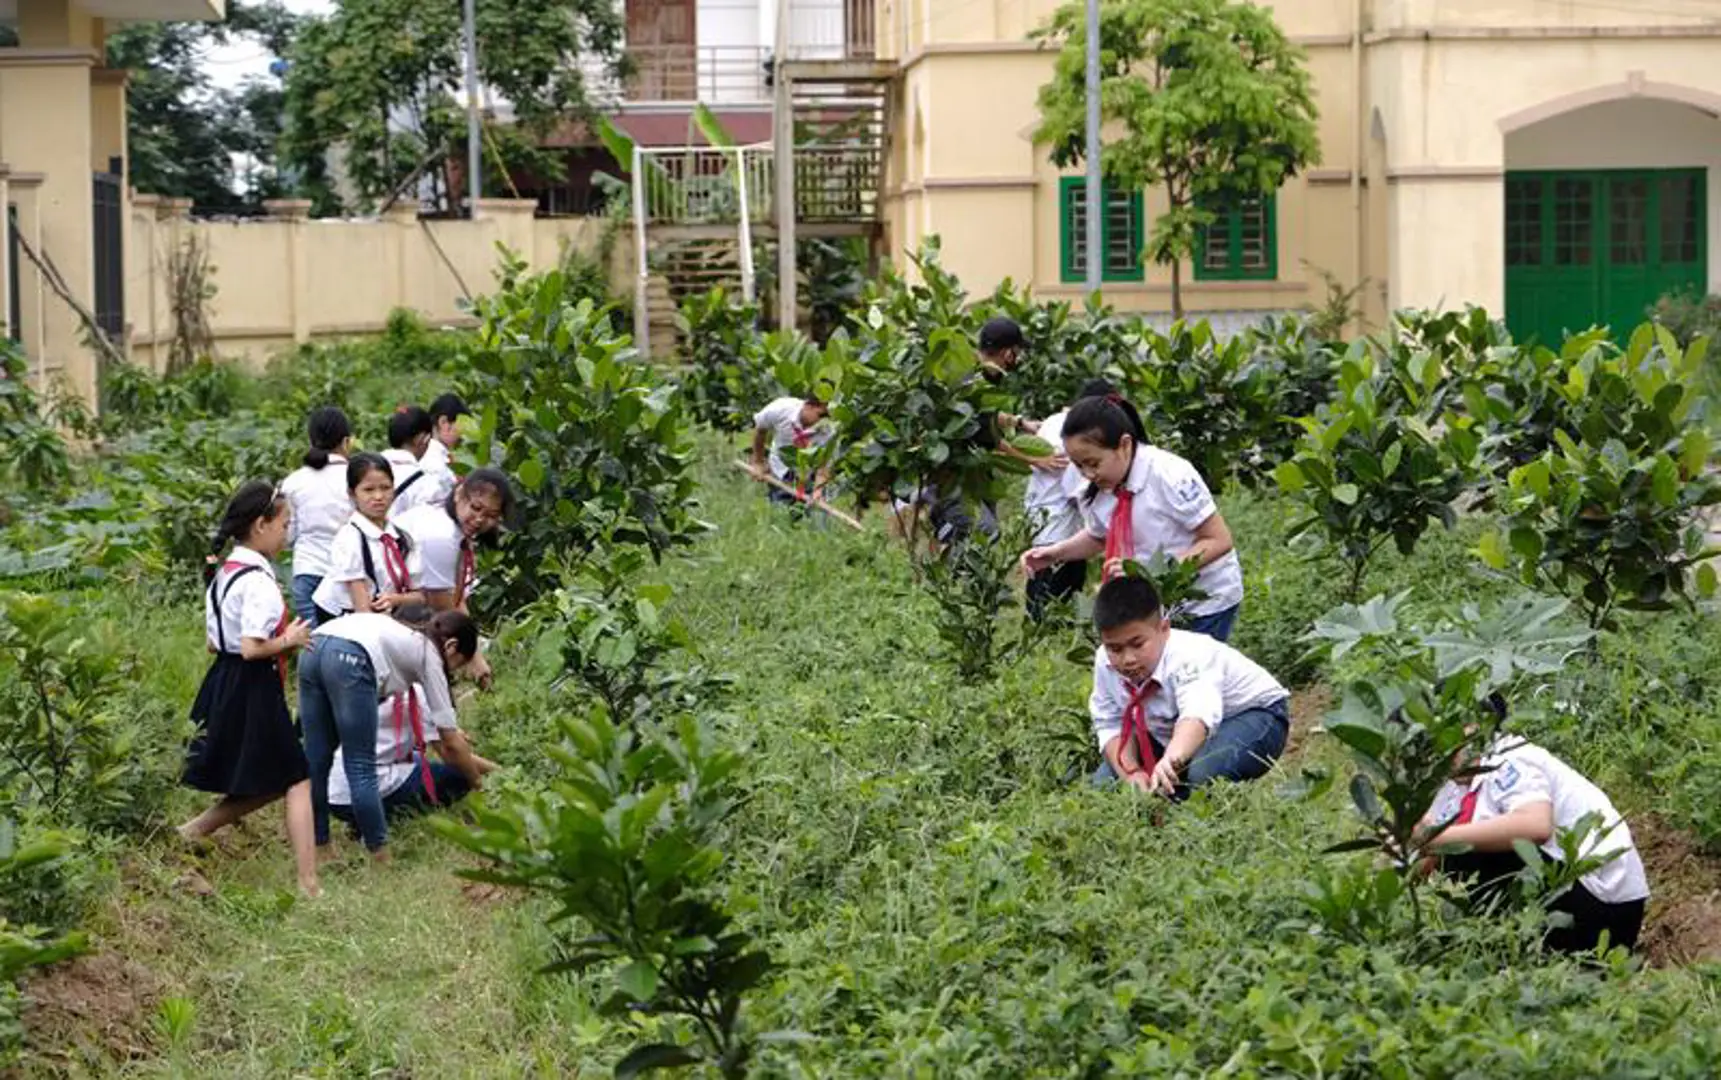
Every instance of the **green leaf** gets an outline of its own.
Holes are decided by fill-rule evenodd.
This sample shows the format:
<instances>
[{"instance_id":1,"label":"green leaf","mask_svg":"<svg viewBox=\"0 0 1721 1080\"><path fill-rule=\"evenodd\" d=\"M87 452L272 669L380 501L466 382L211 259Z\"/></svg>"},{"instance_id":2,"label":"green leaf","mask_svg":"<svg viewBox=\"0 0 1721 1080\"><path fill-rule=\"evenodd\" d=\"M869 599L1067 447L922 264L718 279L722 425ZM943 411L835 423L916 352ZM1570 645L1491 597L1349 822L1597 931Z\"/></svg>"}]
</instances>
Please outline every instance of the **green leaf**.
<instances>
[{"instance_id":1,"label":"green leaf","mask_svg":"<svg viewBox=\"0 0 1721 1080\"><path fill-rule=\"evenodd\" d=\"M1498 530L1491 530L1482 534L1478 541L1477 554L1486 565L1495 570L1505 570L1510 563L1505 545Z\"/></svg>"},{"instance_id":2,"label":"green leaf","mask_svg":"<svg viewBox=\"0 0 1721 1080\"><path fill-rule=\"evenodd\" d=\"M1356 485L1349 483L1335 484L1331 492L1333 499L1347 506L1354 506L1359 498L1359 491Z\"/></svg>"},{"instance_id":3,"label":"green leaf","mask_svg":"<svg viewBox=\"0 0 1721 1080\"><path fill-rule=\"evenodd\" d=\"M1717 592L1718 577L1716 569L1712 563L1706 562L1698 566L1695 575L1695 587L1699 596L1706 599L1714 598Z\"/></svg>"},{"instance_id":4,"label":"green leaf","mask_svg":"<svg viewBox=\"0 0 1721 1080\"><path fill-rule=\"evenodd\" d=\"M1390 479L1398 469L1402 457L1403 445L1401 441L1394 441L1388 449L1382 459L1382 471L1385 478Z\"/></svg>"},{"instance_id":5,"label":"green leaf","mask_svg":"<svg viewBox=\"0 0 1721 1080\"><path fill-rule=\"evenodd\" d=\"M644 961L636 960L623 967L617 974L615 980L619 991L633 1001L642 1003L651 1001L656 995L659 981L656 971L652 965Z\"/></svg>"},{"instance_id":6,"label":"green leaf","mask_svg":"<svg viewBox=\"0 0 1721 1080\"><path fill-rule=\"evenodd\" d=\"M1029 457L1036 458L1044 458L1052 456L1056 451L1052 444L1036 436L1023 434L1019 434L1009 440L1009 444L1017 451Z\"/></svg>"},{"instance_id":7,"label":"green leaf","mask_svg":"<svg viewBox=\"0 0 1721 1080\"><path fill-rule=\"evenodd\" d=\"M683 1067L696 1064L702 1060L691 1048L665 1043L653 1043L637 1046L616 1064L614 1071L616 1080L628 1080L648 1071Z\"/></svg>"},{"instance_id":8,"label":"green leaf","mask_svg":"<svg viewBox=\"0 0 1721 1080\"><path fill-rule=\"evenodd\" d=\"M521 462L518 471L518 476L522 484L531 492L535 494L540 492L545 475L543 464L535 457L530 457Z\"/></svg>"},{"instance_id":9,"label":"green leaf","mask_svg":"<svg viewBox=\"0 0 1721 1080\"><path fill-rule=\"evenodd\" d=\"M1295 495L1306 487L1307 481L1302 469L1293 461L1286 461L1278 465L1273 471L1274 480L1285 493Z\"/></svg>"},{"instance_id":10,"label":"green leaf","mask_svg":"<svg viewBox=\"0 0 1721 1080\"><path fill-rule=\"evenodd\" d=\"M1678 468L1671 457L1661 453L1655 460L1651 476L1652 493L1656 501L1664 507L1672 507L1678 504L1679 482Z\"/></svg>"}]
</instances>

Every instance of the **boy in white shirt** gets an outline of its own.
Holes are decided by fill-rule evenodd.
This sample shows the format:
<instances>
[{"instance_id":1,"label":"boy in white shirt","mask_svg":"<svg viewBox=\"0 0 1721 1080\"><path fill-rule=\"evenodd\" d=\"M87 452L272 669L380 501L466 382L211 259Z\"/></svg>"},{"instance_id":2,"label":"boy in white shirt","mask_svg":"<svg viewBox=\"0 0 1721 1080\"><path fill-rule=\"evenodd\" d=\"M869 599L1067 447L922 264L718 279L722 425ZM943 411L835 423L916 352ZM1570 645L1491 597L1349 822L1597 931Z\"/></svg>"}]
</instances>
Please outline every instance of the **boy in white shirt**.
<instances>
[{"instance_id":1,"label":"boy in white shirt","mask_svg":"<svg viewBox=\"0 0 1721 1080\"><path fill-rule=\"evenodd\" d=\"M1264 775L1284 749L1289 730L1288 691L1266 671L1232 647L1201 634L1171 628L1153 584L1145 579L1124 576L1105 583L1096 595L1094 617L1102 642L1096 653L1089 711L1105 762L1094 778L1102 783L1119 777L1143 792L1183 799L1194 789L1217 780L1245 781Z\"/></svg>"},{"instance_id":2,"label":"boy in white shirt","mask_svg":"<svg viewBox=\"0 0 1721 1080\"><path fill-rule=\"evenodd\" d=\"M772 401L755 415L752 451L752 464L755 471L762 474L766 470L780 482L794 488L797 484L797 473L784 458L784 449L802 450L823 447L835 433L827 421L829 404L816 398L781 397ZM798 501L795 497L775 487L767 487L767 498L774 503L792 504ZM811 486L815 490L822 478L817 478Z\"/></svg>"},{"instance_id":3,"label":"boy in white shirt","mask_svg":"<svg viewBox=\"0 0 1721 1080\"><path fill-rule=\"evenodd\" d=\"M1551 950L1580 954L1594 952L1605 932L1611 946L1636 947L1650 890L1645 870L1628 825L1603 791L1562 760L1540 746L1503 732L1482 753L1454 763L1462 769L1479 763L1481 771L1465 779L1450 781L1437 797L1426 822L1440 845L1465 845L1469 850L1439 857L1443 872L1470 880L1472 900L1483 904L1498 896L1524 866L1513 845L1520 838L1537 846L1545 858L1557 862L1564 857L1558 833L1574 829L1586 815L1597 815L1600 824L1585 841L1580 857L1606 859L1549 906L1570 916L1571 925L1548 930L1543 943ZM1497 695L1486 704L1502 722L1505 718L1505 701Z\"/></svg>"},{"instance_id":4,"label":"boy in white shirt","mask_svg":"<svg viewBox=\"0 0 1721 1080\"><path fill-rule=\"evenodd\" d=\"M445 500L452 486L452 473L430 473L420 463L433 439L434 423L428 411L416 405L403 405L389 418L388 433L390 448L382 454L391 467L394 485L394 500L390 509L391 517L418 505L438 504Z\"/></svg>"},{"instance_id":5,"label":"boy in white shirt","mask_svg":"<svg viewBox=\"0 0 1721 1080\"><path fill-rule=\"evenodd\" d=\"M1033 546L1051 547L1081 533L1085 520L1079 499L1087 483L1063 452L1062 429L1070 408L1065 408L1036 423L1024 422L1021 427L1053 446L1052 456L1042 459L1027 458L1005 442L1001 448L1005 453L1023 460L1033 470L1026 486L1025 507L1035 528ZM1065 601L1079 593L1086 582L1086 561L1073 560L1044 568L1028 578L1026 585L1026 609L1031 619L1041 621L1049 604ZM1082 387L1075 401L1116 393L1115 386L1104 380L1091 380Z\"/></svg>"}]
</instances>

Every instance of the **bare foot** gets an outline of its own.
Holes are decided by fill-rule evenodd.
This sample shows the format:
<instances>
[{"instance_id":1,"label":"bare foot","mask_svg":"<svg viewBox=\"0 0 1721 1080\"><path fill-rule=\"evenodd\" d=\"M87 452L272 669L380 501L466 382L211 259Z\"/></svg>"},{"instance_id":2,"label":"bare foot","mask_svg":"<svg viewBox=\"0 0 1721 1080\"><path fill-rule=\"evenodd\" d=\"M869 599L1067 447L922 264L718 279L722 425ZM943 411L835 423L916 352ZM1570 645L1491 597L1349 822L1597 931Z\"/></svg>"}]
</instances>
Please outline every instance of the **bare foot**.
<instances>
[{"instance_id":1,"label":"bare foot","mask_svg":"<svg viewBox=\"0 0 1721 1080\"><path fill-rule=\"evenodd\" d=\"M305 899L314 900L321 898L322 892L319 881L315 876L308 879L300 877L299 884L300 895Z\"/></svg>"},{"instance_id":2,"label":"bare foot","mask_svg":"<svg viewBox=\"0 0 1721 1080\"><path fill-rule=\"evenodd\" d=\"M315 852L317 864L321 866L337 861L340 857L340 853L331 842L317 847Z\"/></svg>"},{"instance_id":3,"label":"bare foot","mask_svg":"<svg viewBox=\"0 0 1721 1080\"><path fill-rule=\"evenodd\" d=\"M369 853L373 863L380 865L386 865L392 862L392 857L388 848L381 848Z\"/></svg>"}]
</instances>

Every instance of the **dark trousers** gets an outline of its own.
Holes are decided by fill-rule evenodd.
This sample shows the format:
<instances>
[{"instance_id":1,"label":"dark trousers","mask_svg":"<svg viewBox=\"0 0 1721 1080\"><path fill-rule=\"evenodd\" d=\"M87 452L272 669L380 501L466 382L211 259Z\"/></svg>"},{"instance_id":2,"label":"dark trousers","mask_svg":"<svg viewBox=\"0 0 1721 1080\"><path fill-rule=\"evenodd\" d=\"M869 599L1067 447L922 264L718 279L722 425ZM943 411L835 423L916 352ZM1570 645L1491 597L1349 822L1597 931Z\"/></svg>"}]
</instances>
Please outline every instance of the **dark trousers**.
<instances>
[{"instance_id":1,"label":"dark trousers","mask_svg":"<svg viewBox=\"0 0 1721 1080\"><path fill-rule=\"evenodd\" d=\"M440 808L444 809L465 797L470 791L470 785L465 776L452 766L442 762L432 761L429 765L436 791L436 802L432 802L424 783L421 769L416 767L410 779L381 800L385 813L390 819L424 813ZM334 817L356 828L356 819L350 806L332 805L331 812Z\"/></svg>"},{"instance_id":2,"label":"dark trousers","mask_svg":"<svg viewBox=\"0 0 1721 1080\"><path fill-rule=\"evenodd\" d=\"M1610 945L1634 949L1638 941L1646 905L1644 900L1610 903L1600 900L1579 881L1550 905L1550 910L1570 915L1571 925L1548 930L1544 938L1546 949L1565 953L1586 954L1595 951L1605 931ZM1515 852L1484 853L1472 851L1441 857L1441 869L1447 874L1468 881L1471 902L1479 905L1489 903L1505 894L1511 879L1523 869L1524 863Z\"/></svg>"},{"instance_id":3,"label":"dark trousers","mask_svg":"<svg viewBox=\"0 0 1721 1080\"><path fill-rule=\"evenodd\" d=\"M1029 617L1037 622L1042 621L1049 606L1067 601L1078 594L1086 584L1087 562L1076 561L1061 564L1041 571L1028 579L1026 590L1026 606Z\"/></svg>"}]
</instances>

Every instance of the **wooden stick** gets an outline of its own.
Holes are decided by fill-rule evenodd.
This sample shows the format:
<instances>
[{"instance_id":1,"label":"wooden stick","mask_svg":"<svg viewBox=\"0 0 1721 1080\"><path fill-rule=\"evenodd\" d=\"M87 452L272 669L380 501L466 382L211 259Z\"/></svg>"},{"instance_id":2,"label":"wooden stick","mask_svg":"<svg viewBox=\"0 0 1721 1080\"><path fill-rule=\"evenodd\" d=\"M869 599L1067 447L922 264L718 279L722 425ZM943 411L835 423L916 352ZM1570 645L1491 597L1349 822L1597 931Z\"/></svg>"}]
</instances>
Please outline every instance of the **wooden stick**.
<instances>
[{"instance_id":1,"label":"wooden stick","mask_svg":"<svg viewBox=\"0 0 1721 1080\"><path fill-rule=\"evenodd\" d=\"M734 460L733 465L754 478L796 498L797 500L821 510L832 517L857 531L864 532L865 528L863 524L853 517L831 506L822 499L811 497L767 474L763 474L748 463Z\"/></svg>"}]
</instances>

